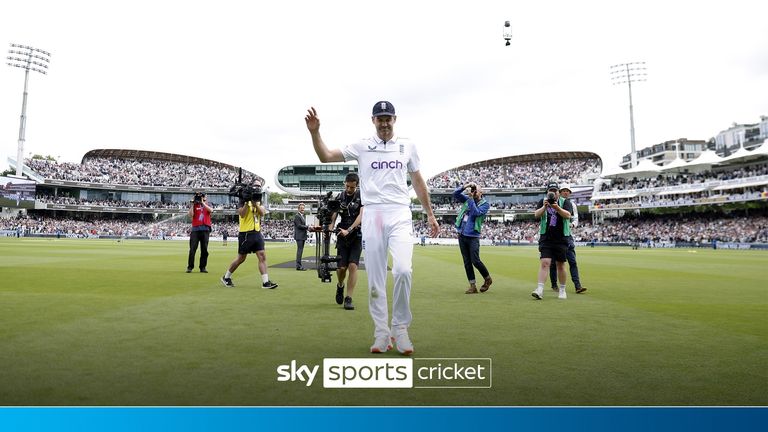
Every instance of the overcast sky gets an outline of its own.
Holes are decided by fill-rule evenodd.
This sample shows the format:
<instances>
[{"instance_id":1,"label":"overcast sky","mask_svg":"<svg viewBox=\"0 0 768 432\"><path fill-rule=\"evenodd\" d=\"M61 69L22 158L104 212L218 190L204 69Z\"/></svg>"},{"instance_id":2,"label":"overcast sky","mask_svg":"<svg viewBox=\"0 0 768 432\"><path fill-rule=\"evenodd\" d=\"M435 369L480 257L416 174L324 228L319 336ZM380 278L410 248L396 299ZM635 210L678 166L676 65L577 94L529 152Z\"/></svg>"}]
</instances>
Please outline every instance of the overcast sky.
<instances>
[{"instance_id":1,"label":"overcast sky","mask_svg":"<svg viewBox=\"0 0 768 432\"><path fill-rule=\"evenodd\" d=\"M244 167L265 177L271 185L278 169L290 164L317 163L303 119L309 105L318 108L323 139L331 147L342 147L374 132L369 113L376 100L389 99L398 110L396 133L417 142L425 178L461 164L502 156L551 151L593 151L601 155L606 166L614 167L630 149L628 87L611 85L610 65L645 60L649 79L633 86L637 149L676 138L709 139L733 123L755 123L768 112L768 2L764 1L511 1L311 1L265 2L243 1L4 1L0 7L0 42L31 45L52 53L49 75L30 74L25 153L59 156L62 162L80 161L86 151L101 148L145 149L203 157ZM7 167L6 157L16 155L24 76L22 69L4 66L0 70L0 166ZM512 23L513 43L505 47L502 32L505 19Z\"/></svg>"}]
</instances>

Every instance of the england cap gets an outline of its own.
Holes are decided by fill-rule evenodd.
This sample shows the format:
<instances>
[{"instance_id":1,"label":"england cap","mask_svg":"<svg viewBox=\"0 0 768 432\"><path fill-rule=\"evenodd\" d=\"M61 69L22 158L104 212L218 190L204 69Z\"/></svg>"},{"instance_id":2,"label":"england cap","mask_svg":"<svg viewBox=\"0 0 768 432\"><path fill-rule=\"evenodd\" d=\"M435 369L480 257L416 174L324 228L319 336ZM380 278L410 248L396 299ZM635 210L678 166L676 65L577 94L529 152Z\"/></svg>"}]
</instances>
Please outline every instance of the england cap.
<instances>
[{"instance_id":1,"label":"england cap","mask_svg":"<svg viewBox=\"0 0 768 432\"><path fill-rule=\"evenodd\" d=\"M378 101L374 106L372 110L372 117L383 116L395 116L395 108L390 102L386 101Z\"/></svg>"}]
</instances>

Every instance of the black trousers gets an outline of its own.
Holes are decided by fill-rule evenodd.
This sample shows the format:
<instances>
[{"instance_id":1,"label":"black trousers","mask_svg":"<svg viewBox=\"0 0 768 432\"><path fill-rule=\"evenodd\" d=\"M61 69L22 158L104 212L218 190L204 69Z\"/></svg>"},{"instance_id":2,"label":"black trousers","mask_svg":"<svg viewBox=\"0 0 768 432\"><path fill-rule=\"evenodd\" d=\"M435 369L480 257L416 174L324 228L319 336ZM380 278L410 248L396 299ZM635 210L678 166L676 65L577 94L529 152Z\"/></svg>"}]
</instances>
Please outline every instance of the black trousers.
<instances>
[{"instance_id":1,"label":"black trousers","mask_svg":"<svg viewBox=\"0 0 768 432\"><path fill-rule=\"evenodd\" d=\"M479 252L480 245L478 237L467 237L459 234L459 245L463 260L465 271L469 282L475 282L475 275L473 266L479 271L484 279L490 275L486 267L480 259Z\"/></svg>"},{"instance_id":2,"label":"black trousers","mask_svg":"<svg viewBox=\"0 0 768 432\"><path fill-rule=\"evenodd\" d=\"M192 231L190 235L190 245L187 269L193 269L195 256L199 245L201 249L199 268L202 269L206 269L208 258L208 246L210 231Z\"/></svg>"},{"instance_id":3,"label":"black trousers","mask_svg":"<svg viewBox=\"0 0 768 432\"><path fill-rule=\"evenodd\" d=\"M296 256L296 267L298 268L302 267L302 260L303 252L305 244L305 240L296 240L297 247Z\"/></svg>"}]
</instances>

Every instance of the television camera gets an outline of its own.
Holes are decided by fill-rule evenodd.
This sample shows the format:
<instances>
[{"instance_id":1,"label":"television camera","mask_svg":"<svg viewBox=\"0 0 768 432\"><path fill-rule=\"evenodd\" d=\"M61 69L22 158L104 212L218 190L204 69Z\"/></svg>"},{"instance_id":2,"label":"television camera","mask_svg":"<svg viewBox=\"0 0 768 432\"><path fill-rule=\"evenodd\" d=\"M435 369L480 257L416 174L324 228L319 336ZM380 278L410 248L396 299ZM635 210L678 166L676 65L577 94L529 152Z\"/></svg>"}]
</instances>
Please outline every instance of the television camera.
<instances>
[{"instance_id":1,"label":"television camera","mask_svg":"<svg viewBox=\"0 0 768 432\"><path fill-rule=\"evenodd\" d=\"M239 168L237 181L230 189L228 195L232 197L236 197L243 201L250 201L254 199L261 201L262 192L261 185L256 185L244 184L242 181L242 168Z\"/></svg>"},{"instance_id":2,"label":"television camera","mask_svg":"<svg viewBox=\"0 0 768 432\"><path fill-rule=\"evenodd\" d=\"M332 227L333 220L331 220L331 216L342 208L339 200L333 198L333 192L329 191L325 196L320 199L316 216L321 226L314 230L316 238L316 260L318 276L322 282L331 282L332 278L332 273L337 270L340 257L335 255L330 255L330 249L331 233L338 234L339 230Z\"/></svg>"}]
</instances>

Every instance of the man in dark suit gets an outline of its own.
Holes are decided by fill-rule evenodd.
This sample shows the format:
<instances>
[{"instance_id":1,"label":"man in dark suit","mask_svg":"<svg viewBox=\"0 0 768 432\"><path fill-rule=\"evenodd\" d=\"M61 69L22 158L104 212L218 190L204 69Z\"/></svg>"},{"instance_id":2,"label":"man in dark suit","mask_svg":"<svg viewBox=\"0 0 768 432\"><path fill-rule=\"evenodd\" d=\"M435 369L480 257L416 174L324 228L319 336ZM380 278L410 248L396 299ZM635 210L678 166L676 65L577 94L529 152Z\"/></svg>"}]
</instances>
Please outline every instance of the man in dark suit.
<instances>
[{"instance_id":1,"label":"man in dark suit","mask_svg":"<svg viewBox=\"0 0 768 432\"><path fill-rule=\"evenodd\" d=\"M298 211L294 217L294 238L296 241L297 246L296 259L296 271L302 271L306 270L302 264L302 258L304 246L307 239L307 233L308 229L304 215L305 206L303 202L298 205Z\"/></svg>"}]
</instances>

